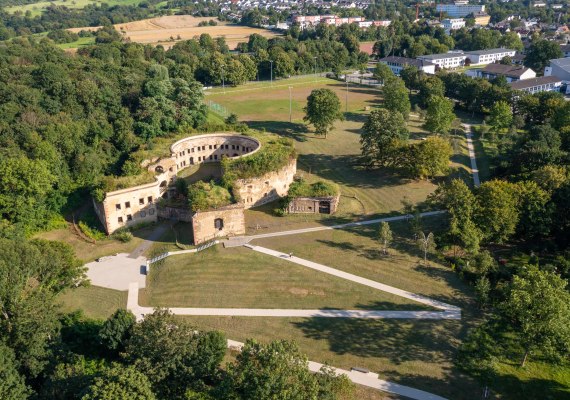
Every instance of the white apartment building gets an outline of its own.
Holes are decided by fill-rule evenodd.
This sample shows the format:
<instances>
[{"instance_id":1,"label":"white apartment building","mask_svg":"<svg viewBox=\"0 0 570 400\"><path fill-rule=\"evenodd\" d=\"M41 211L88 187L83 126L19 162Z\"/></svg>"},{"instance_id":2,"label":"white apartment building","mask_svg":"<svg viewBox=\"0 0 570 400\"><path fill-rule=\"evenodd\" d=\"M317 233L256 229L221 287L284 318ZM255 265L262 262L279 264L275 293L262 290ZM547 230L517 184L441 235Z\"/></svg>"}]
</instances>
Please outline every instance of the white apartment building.
<instances>
[{"instance_id":1,"label":"white apartment building","mask_svg":"<svg viewBox=\"0 0 570 400\"><path fill-rule=\"evenodd\" d=\"M436 8L437 12L442 12L446 13L449 17L453 18L457 18L464 17L470 14L484 13L485 9L485 5L478 5L466 4L463 2L457 2L453 4L437 4Z\"/></svg>"},{"instance_id":2,"label":"white apartment building","mask_svg":"<svg viewBox=\"0 0 570 400\"><path fill-rule=\"evenodd\" d=\"M548 91L560 91L562 84L562 79L555 76L544 76L536 78L516 81L508 84L514 90L518 90L532 94Z\"/></svg>"},{"instance_id":3,"label":"white apartment building","mask_svg":"<svg viewBox=\"0 0 570 400\"><path fill-rule=\"evenodd\" d=\"M502 60L506 56L512 57L516 54L516 50L500 48L483 50L465 52L466 57L469 58L471 65L477 65L490 64Z\"/></svg>"},{"instance_id":4,"label":"white apartment building","mask_svg":"<svg viewBox=\"0 0 570 400\"><path fill-rule=\"evenodd\" d=\"M420 56L416 58L419 60L430 62L436 65L440 68L445 69L449 69L461 67L465 65L465 59L468 57L461 51L457 52L453 52Z\"/></svg>"},{"instance_id":5,"label":"white apartment building","mask_svg":"<svg viewBox=\"0 0 570 400\"><path fill-rule=\"evenodd\" d=\"M410 65L415 67L419 70L427 74L435 74L435 64L431 63L432 62L422 60L402 57L393 56L389 56L379 60L379 62L388 65L393 73L399 77L401 71L407 66Z\"/></svg>"},{"instance_id":6,"label":"white apartment building","mask_svg":"<svg viewBox=\"0 0 570 400\"><path fill-rule=\"evenodd\" d=\"M459 29L466 26L464 25L466 24L464 19L460 18L452 19L448 18L443 20L442 19L441 23L443 27L449 35L450 31Z\"/></svg>"}]
</instances>

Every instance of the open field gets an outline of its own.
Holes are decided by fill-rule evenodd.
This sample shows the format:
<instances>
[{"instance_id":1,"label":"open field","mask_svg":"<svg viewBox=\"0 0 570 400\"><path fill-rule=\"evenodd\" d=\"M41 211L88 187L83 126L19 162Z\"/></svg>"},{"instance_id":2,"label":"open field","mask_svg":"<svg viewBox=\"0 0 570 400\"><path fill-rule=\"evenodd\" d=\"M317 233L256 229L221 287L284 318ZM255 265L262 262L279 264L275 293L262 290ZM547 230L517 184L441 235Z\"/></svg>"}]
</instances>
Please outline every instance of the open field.
<instances>
[{"instance_id":1,"label":"open field","mask_svg":"<svg viewBox=\"0 0 570 400\"><path fill-rule=\"evenodd\" d=\"M131 22L114 25L116 29L133 42L148 44L160 44L167 48L171 47L176 42L182 40L187 40L198 37L202 34L206 33L215 38L220 37L224 37L228 46L232 49L236 47L239 42L247 42L250 35L256 33L268 38L278 36L275 32L264 29L228 24L229 23L217 21L218 26L209 26L199 27L198 24L203 21L216 20L212 17L196 17L185 15L175 16L166 16ZM68 31L78 32L82 30L88 30L95 31L101 27L82 27L80 28L72 28Z\"/></svg>"},{"instance_id":2,"label":"open field","mask_svg":"<svg viewBox=\"0 0 570 400\"><path fill-rule=\"evenodd\" d=\"M6 7L6 11L11 13L18 12L27 13L25 12L30 11L33 17L40 14L50 5L60 6L64 6L71 9L80 9L91 4L99 5L106 2L109 6L122 5L136 5L142 2L144 0L55 0L51 1L40 1L30 4L16 6Z\"/></svg>"},{"instance_id":3,"label":"open field","mask_svg":"<svg viewBox=\"0 0 570 400\"><path fill-rule=\"evenodd\" d=\"M420 205L437 186L432 182L406 179L389 170L366 170L359 165L360 147L360 130L369 109L382 104L381 90L353 85L349 86L348 97L345 83L316 76L291 79L254 83L234 88L218 88L207 92L206 102L213 102L238 115L240 120L257 129L265 129L293 139L298 153L298 174L310 181L325 179L339 184L342 196L336 216L294 215L278 218L270 216L274 204L246 211L246 224L250 234L261 229L258 233L287 229L328 219L350 219L378 214L386 214L401 211L403 198ZM308 131L303 121L306 99L312 90L321 87L332 89L341 99L343 110L347 108L346 119L335 124L335 128L327 139L316 137ZM471 180L466 145L464 137L456 137L456 153L452 159L452 167L457 169L453 175ZM413 141L429 135L422 128L423 121L412 115L408 124ZM290 94L291 98L291 123L289 119Z\"/></svg>"},{"instance_id":4,"label":"open field","mask_svg":"<svg viewBox=\"0 0 570 400\"><path fill-rule=\"evenodd\" d=\"M249 250L242 247L224 249L221 245L200 253L189 255L172 256L166 259L163 265L152 269L146 289L142 290L139 304L146 306L246 308L292 308L311 309L318 308L378 310L421 310L427 308L420 304L391 294L373 290L364 286Z\"/></svg>"}]
</instances>

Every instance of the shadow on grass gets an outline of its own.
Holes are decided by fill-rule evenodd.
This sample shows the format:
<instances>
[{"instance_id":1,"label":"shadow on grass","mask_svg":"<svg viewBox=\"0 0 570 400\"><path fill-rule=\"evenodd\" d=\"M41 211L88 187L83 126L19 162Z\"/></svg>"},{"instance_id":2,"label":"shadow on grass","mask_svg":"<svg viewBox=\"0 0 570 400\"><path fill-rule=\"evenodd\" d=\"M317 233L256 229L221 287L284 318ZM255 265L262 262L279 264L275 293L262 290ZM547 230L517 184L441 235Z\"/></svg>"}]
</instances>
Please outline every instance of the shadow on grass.
<instances>
[{"instance_id":1,"label":"shadow on grass","mask_svg":"<svg viewBox=\"0 0 570 400\"><path fill-rule=\"evenodd\" d=\"M283 121L251 121L246 123L250 129L263 130L281 135L282 136L290 138L296 141L301 142L307 141L307 136L309 133L305 124L299 123L295 123Z\"/></svg>"},{"instance_id":2,"label":"shadow on grass","mask_svg":"<svg viewBox=\"0 0 570 400\"><path fill-rule=\"evenodd\" d=\"M344 117L346 121L357 122L364 124L366 121L368 117L366 114L364 114L353 112L344 112ZM359 129L357 133L361 133Z\"/></svg>"},{"instance_id":3,"label":"shadow on grass","mask_svg":"<svg viewBox=\"0 0 570 400\"><path fill-rule=\"evenodd\" d=\"M310 318L293 324L302 331L305 336L315 340L326 340L330 351L339 354L350 354L360 357L384 357L397 364L412 361L431 362L435 363L448 361L452 357L454 350L452 338L461 330L459 321L438 320L434 321L420 320L388 320L329 318Z\"/></svg>"}]
</instances>

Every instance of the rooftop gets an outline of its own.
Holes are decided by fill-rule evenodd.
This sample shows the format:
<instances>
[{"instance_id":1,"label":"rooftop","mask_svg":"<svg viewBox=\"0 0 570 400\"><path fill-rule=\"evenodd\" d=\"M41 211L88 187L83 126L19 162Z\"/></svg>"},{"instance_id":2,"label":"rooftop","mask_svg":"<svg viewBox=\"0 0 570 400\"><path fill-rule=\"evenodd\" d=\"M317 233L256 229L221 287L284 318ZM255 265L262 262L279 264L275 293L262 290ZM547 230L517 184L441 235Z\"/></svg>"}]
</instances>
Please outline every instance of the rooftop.
<instances>
[{"instance_id":1,"label":"rooftop","mask_svg":"<svg viewBox=\"0 0 570 400\"><path fill-rule=\"evenodd\" d=\"M456 51L458 52L444 53L425 55L419 56L419 58L425 58L434 60L436 59L451 58L465 56L465 55L466 54L461 51Z\"/></svg>"},{"instance_id":2,"label":"rooftop","mask_svg":"<svg viewBox=\"0 0 570 400\"><path fill-rule=\"evenodd\" d=\"M535 78L516 81L509 84L512 89L516 90L520 90L531 87L536 86L554 83L561 82L561 79L555 76L544 76Z\"/></svg>"},{"instance_id":3,"label":"rooftop","mask_svg":"<svg viewBox=\"0 0 570 400\"><path fill-rule=\"evenodd\" d=\"M483 55L499 53L508 52L512 52L516 51L512 49L500 48L494 48L496 49L478 50L474 51L470 51L466 52L469 54L478 55Z\"/></svg>"},{"instance_id":4,"label":"rooftop","mask_svg":"<svg viewBox=\"0 0 570 400\"><path fill-rule=\"evenodd\" d=\"M481 71L490 74L501 75L518 78L531 69L521 66L505 65L496 63L492 63L484 67Z\"/></svg>"},{"instance_id":5,"label":"rooftop","mask_svg":"<svg viewBox=\"0 0 570 400\"><path fill-rule=\"evenodd\" d=\"M428 61L403 57L393 56L389 56L378 60L381 62L390 62L403 65L411 65L416 67L429 66L434 65L434 64Z\"/></svg>"},{"instance_id":6,"label":"rooftop","mask_svg":"<svg viewBox=\"0 0 570 400\"><path fill-rule=\"evenodd\" d=\"M561 58L559 59L554 59L550 60L550 64L553 65L570 72L570 58Z\"/></svg>"}]
</instances>

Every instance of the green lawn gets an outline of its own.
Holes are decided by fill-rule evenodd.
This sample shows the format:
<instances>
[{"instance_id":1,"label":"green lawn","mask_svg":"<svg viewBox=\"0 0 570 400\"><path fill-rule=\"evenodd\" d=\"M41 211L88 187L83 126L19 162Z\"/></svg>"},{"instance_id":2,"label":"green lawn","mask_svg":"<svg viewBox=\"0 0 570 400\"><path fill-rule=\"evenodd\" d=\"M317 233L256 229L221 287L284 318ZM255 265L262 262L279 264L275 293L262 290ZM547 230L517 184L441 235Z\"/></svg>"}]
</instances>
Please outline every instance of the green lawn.
<instances>
[{"instance_id":1,"label":"green lawn","mask_svg":"<svg viewBox=\"0 0 570 400\"><path fill-rule=\"evenodd\" d=\"M10 13L19 12L25 13L30 10L32 17L41 14L49 5L64 6L73 9L79 9L91 4L99 5L106 2L109 6L122 5L136 5L142 2L144 0L55 0L51 1L37 1L35 3L17 6L6 7L5 10Z\"/></svg>"},{"instance_id":2,"label":"green lawn","mask_svg":"<svg viewBox=\"0 0 570 400\"><path fill-rule=\"evenodd\" d=\"M82 310L88 318L105 319L113 313L119 308L125 308L127 303L127 292L120 291L93 286L87 287L80 287L76 289L70 289L59 295L58 299L62 306L61 309L64 312L71 312L77 310Z\"/></svg>"},{"instance_id":3,"label":"green lawn","mask_svg":"<svg viewBox=\"0 0 570 400\"><path fill-rule=\"evenodd\" d=\"M167 258L164 264L152 270L147 288L141 292L141 304L149 306L245 308L298 308L302 309L315 308L401 310L418 310L427 308L418 303L304 267L241 247L224 249L221 245L196 254L173 256Z\"/></svg>"},{"instance_id":4,"label":"green lawn","mask_svg":"<svg viewBox=\"0 0 570 400\"><path fill-rule=\"evenodd\" d=\"M91 45L95 44L95 37L80 37L78 40L73 42L67 43L58 44L57 46L61 48L62 49L73 49Z\"/></svg>"}]
</instances>

